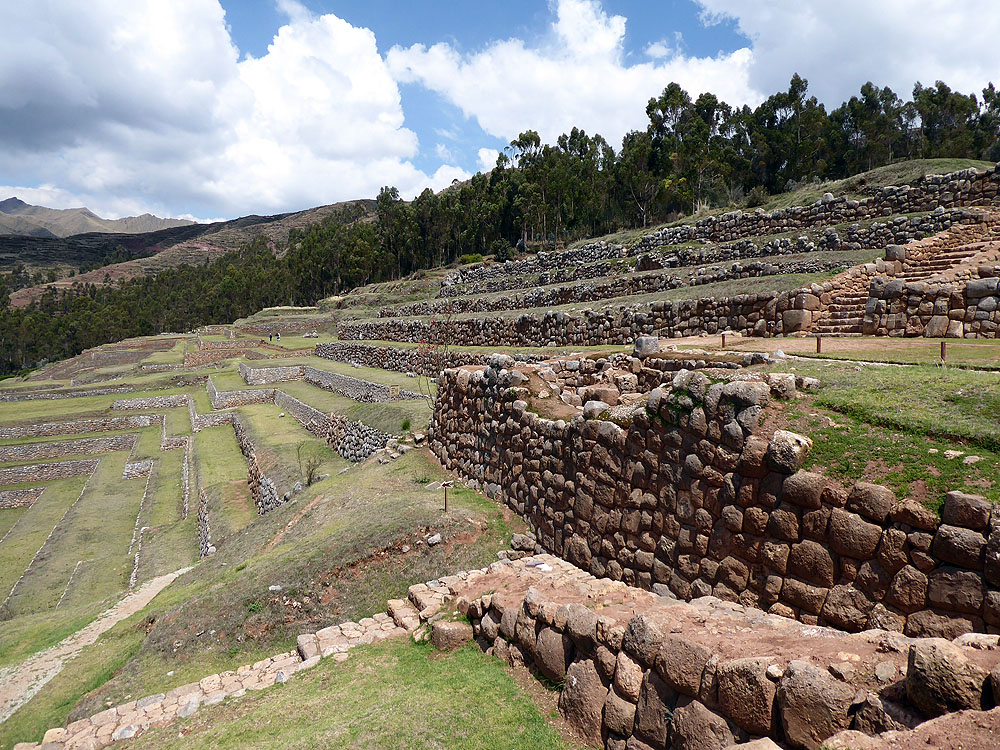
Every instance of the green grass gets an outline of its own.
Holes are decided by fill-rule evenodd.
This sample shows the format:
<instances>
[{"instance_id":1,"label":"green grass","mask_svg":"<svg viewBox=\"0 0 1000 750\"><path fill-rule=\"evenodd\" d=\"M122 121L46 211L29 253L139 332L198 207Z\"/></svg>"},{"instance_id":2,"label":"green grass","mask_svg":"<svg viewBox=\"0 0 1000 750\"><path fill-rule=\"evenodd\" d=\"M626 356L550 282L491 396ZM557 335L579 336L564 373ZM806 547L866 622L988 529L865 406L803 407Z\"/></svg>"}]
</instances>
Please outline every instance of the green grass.
<instances>
[{"instance_id":1,"label":"green grass","mask_svg":"<svg viewBox=\"0 0 1000 750\"><path fill-rule=\"evenodd\" d=\"M79 495L88 477L74 477L47 483L45 491L37 501L22 514L18 522L0 545L0 597L6 597L14 584L43 544L50 533Z\"/></svg>"},{"instance_id":2,"label":"green grass","mask_svg":"<svg viewBox=\"0 0 1000 750\"><path fill-rule=\"evenodd\" d=\"M66 515L51 538L46 543L37 561L26 574L7 606L14 614L24 614L54 608L65 592L64 605L69 606L105 600L123 590L127 584L132 565L128 550L146 479L121 480L121 473L127 457L123 451L103 456L79 500Z\"/></svg>"},{"instance_id":3,"label":"green grass","mask_svg":"<svg viewBox=\"0 0 1000 750\"><path fill-rule=\"evenodd\" d=\"M161 749L198 746L221 748L322 747L437 748L446 747L491 750L522 748L553 750L568 746L534 703L518 687L499 662L470 645L449 654L438 653L429 646L413 644L409 639L394 639L378 645L356 648L346 662L338 664L330 658L285 684L200 711L194 718L143 735L142 746Z\"/></svg>"},{"instance_id":4,"label":"green grass","mask_svg":"<svg viewBox=\"0 0 1000 750\"><path fill-rule=\"evenodd\" d=\"M194 435L194 454L199 487L212 487L218 484L247 480L247 463L240 450L232 427L225 425L200 431Z\"/></svg>"},{"instance_id":5,"label":"green grass","mask_svg":"<svg viewBox=\"0 0 1000 750\"><path fill-rule=\"evenodd\" d=\"M13 714L3 725L3 731L0 735L0 749L6 750L21 741L40 741L44 733L50 728L64 725L73 706L80 696L90 692L106 682L140 649L144 634L131 623L131 627L118 626L102 636L95 644L87 648L86 657L69 660L62 671L51 681L27 704Z\"/></svg>"},{"instance_id":6,"label":"green grass","mask_svg":"<svg viewBox=\"0 0 1000 750\"><path fill-rule=\"evenodd\" d=\"M432 403L425 399L413 399L390 402L368 403L361 403L340 395L320 389L302 381L278 384L278 388L288 394L326 413L334 412L344 416L351 420L361 420L364 424L391 434L397 435L404 432L403 426L407 421L414 430L426 429L432 412ZM411 380L411 387L417 393L415 381Z\"/></svg>"},{"instance_id":7,"label":"green grass","mask_svg":"<svg viewBox=\"0 0 1000 750\"><path fill-rule=\"evenodd\" d=\"M1000 500L1000 436L995 428L1000 418L1000 383L993 374L927 366L892 367L854 366L834 361L800 362L784 368L798 374L818 377L823 384L819 391L782 410L781 417L793 428L810 436L814 445L805 467L818 469L849 484L863 478L888 485L900 497L913 497L938 510L947 490L963 490ZM961 462L969 455L980 456L980 462L968 466ZM943 453L947 450L961 451L963 455L949 460Z\"/></svg>"},{"instance_id":8,"label":"green grass","mask_svg":"<svg viewBox=\"0 0 1000 750\"><path fill-rule=\"evenodd\" d=\"M63 421L109 409L114 401L126 398L138 398L177 394L187 392L182 388L173 387L155 390L139 391L123 394L119 393L100 396L90 396L68 399L43 400L20 402L0 402L0 424L10 424L52 421ZM163 411L155 410L120 412L122 414L131 414Z\"/></svg>"},{"instance_id":9,"label":"green grass","mask_svg":"<svg viewBox=\"0 0 1000 750\"><path fill-rule=\"evenodd\" d=\"M0 667L18 663L33 654L51 646L90 623L102 609L101 603L92 603L76 607L64 606L55 611L47 611L4 621L0 627Z\"/></svg>"},{"instance_id":10,"label":"green grass","mask_svg":"<svg viewBox=\"0 0 1000 750\"><path fill-rule=\"evenodd\" d=\"M941 363L940 354L941 340L915 339L883 339L873 340L871 349L859 350L852 348L843 352L831 351L830 340L824 340L823 346L826 351L819 355L803 351L802 356L818 359L833 359L891 363L935 365ZM946 366L977 369L1000 370L1000 342L985 340L946 340Z\"/></svg>"}]
</instances>

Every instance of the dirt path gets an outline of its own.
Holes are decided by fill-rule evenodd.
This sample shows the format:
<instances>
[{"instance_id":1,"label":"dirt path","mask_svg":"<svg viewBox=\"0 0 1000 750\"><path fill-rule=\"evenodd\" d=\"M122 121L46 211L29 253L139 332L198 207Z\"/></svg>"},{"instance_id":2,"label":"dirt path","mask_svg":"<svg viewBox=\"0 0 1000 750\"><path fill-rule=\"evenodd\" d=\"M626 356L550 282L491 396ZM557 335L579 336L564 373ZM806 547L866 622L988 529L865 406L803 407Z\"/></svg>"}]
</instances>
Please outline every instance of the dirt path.
<instances>
[{"instance_id":1,"label":"dirt path","mask_svg":"<svg viewBox=\"0 0 1000 750\"><path fill-rule=\"evenodd\" d=\"M150 580L97 617L92 623L72 634L59 643L30 657L18 665L0 670L0 723L4 722L17 710L41 690L43 686L59 673L67 661L78 655L83 648L94 643L104 633L123 620L141 610L162 590L190 568L185 568Z\"/></svg>"}]
</instances>

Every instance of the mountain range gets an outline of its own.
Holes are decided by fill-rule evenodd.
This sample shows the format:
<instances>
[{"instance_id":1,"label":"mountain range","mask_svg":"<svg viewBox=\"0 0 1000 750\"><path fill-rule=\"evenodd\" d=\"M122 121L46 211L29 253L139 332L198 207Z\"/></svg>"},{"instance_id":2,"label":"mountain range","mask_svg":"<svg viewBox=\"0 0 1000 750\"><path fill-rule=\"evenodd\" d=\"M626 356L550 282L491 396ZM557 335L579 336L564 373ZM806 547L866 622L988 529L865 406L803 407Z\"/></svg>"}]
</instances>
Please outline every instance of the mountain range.
<instances>
[{"instance_id":1,"label":"mountain range","mask_svg":"<svg viewBox=\"0 0 1000 750\"><path fill-rule=\"evenodd\" d=\"M133 234L191 225L196 222L180 219L165 219L149 214L118 219L105 219L98 216L87 208L55 209L29 204L15 197L0 201L0 235L11 235L52 238L60 238L92 232L123 234Z\"/></svg>"}]
</instances>

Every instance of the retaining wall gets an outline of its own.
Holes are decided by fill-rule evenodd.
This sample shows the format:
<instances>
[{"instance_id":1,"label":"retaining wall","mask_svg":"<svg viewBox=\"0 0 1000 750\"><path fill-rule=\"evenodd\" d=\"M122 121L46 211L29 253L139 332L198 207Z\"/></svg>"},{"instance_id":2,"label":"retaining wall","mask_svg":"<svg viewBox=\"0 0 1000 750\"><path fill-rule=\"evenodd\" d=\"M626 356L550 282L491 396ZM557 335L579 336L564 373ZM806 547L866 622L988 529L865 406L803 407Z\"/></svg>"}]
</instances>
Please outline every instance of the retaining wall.
<instances>
[{"instance_id":1,"label":"retaining wall","mask_svg":"<svg viewBox=\"0 0 1000 750\"><path fill-rule=\"evenodd\" d=\"M37 464L4 468L0 469L0 486L29 482L45 481L89 475L95 471L99 463L99 459L84 459L80 460Z\"/></svg>"},{"instance_id":2,"label":"retaining wall","mask_svg":"<svg viewBox=\"0 0 1000 750\"><path fill-rule=\"evenodd\" d=\"M871 283L863 324L863 332L867 335L911 336L962 338L996 338L1000 320L1000 278L988 277L947 283L907 282L900 279L878 278Z\"/></svg>"},{"instance_id":3,"label":"retaining wall","mask_svg":"<svg viewBox=\"0 0 1000 750\"><path fill-rule=\"evenodd\" d=\"M186 394L176 394L172 395L116 400L111 407L114 410L132 410L155 409L179 407L187 406L190 397Z\"/></svg>"},{"instance_id":4,"label":"retaining wall","mask_svg":"<svg viewBox=\"0 0 1000 750\"><path fill-rule=\"evenodd\" d=\"M35 424L6 427L0 427L0 439L16 439L97 432L123 431L133 429L139 429L163 424L163 415L136 415L134 416L122 416L77 420L67 422Z\"/></svg>"},{"instance_id":5,"label":"retaining wall","mask_svg":"<svg viewBox=\"0 0 1000 750\"><path fill-rule=\"evenodd\" d=\"M247 429L238 415L234 414L232 422L238 445L248 464L248 482L255 505L259 514L267 513L280 505L284 501L279 495L272 480L265 475L258 462L255 449Z\"/></svg>"},{"instance_id":6,"label":"retaining wall","mask_svg":"<svg viewBox=\"0 0 1000 750\"><path fill-rule=\"evenodd\" d=\"M29 507L34 504L44 491L44 488L29 488L25 489L0 491L0 509L7 509L25 507Z\"/></svg>"},{"instance_id":7,"label":"retaining wall","mask_svg":"<svg viewBox=\"0 0 1000 750\"><path fill-rule=\"evenodd\" d=\"M99 454L123 450L132 451L138 438L133 434L94 438L45 443L35 443L19 445L0 445L0 462L36 461L73 455Z\"/></svg>"},{"instance_id":8,"label":"retaining wall","mask_svg":"<svg viewBox=\"0 0 1000 750\"><path fill-rule=\"evenodd\" d=\"M37 400L48 400L106 395L131 392L133 388L126 386L121 387L65 392L20 392L0 394L0 402L11 402Z\"/></svg>"},{"instance_id":9,"label":"retaining wall","mask_svg":"<svg viewBox=\"0 0 1000 750\"><path fill-rule=\"evenodd\" d=\"M499 497L529 522L543 546L596 575L690 599L708 594L810 623L828 624L851 631L873 628L900 630L914 637L1000 629L1000 512L980 497L949 493L942 519L913 501L898 502L887 488L860 482L847 490L818 474L798 470L812 444L805 438L780 431L766 438L757 429L770 395L767 384L741 381L713 385L703 373L678 372L671 384L651 391L645 408L640 407L622 424L599 420L550 421L528 411L511 386L510 361L496 355L491 366L482 371L463 369L444 371L428 439L445 467Z\"/></svg>"},{"instance_id":10,"label":"retaining wall","mask_svg":"<svg viewBox=\"0 0 1000 750\"><path fill-rule=\"evenodd\" d=\"M458 367L468 364L476 365L485 364L489 358L488 354L450 350L442 351L411 347L395 347L353 342L318 343L314 352L316 356L332 360L353 363L372 368L422 375L434 378L443 370L452 367ZM541 357L530 355L518 355L517 361L538 361Z\"/></svg>"}]
</instances>

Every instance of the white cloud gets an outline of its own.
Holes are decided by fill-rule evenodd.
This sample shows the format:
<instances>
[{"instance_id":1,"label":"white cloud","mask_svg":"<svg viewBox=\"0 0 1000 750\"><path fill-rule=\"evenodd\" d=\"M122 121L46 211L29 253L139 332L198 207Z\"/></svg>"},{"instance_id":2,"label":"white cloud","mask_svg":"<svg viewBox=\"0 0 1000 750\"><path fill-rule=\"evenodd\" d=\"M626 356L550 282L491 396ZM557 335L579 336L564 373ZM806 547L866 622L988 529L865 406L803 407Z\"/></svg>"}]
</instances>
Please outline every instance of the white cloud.
<instances>
[{"instance_id":1,"label":"white cloud","mask_svg":"<svg viewBox=\"0 0 1000 750\"><path fill-rule=\"evenodd\" d=\"M747 48L704 58L686 56L673 52L658 61L626 64L624 49L626 19L606 14L597 0L560 0L555 4L556 18L547 41L534 48L517 39L493 42L480 51L463 55L449 44L415 45L408 48L394 47L385 58L390 69L399 82L420 84L442 95L475 120L489 134L509 141L528 128L536 130L549 142L576 125L591 133L599 133L616 145L626 132L646 125L645 102L675 80L695 95L708 90L733 103L755 103L762 97L747 82L752 55Z\"/></svg>"},{"instance_id":2,"label":"white cloud","mask_svg":"<svg viewBox=\"0 0 1000 750\"><path fill-rule=\"evenodd\" d=\"M48 191L49 203L70 197L112 216L158 209L162 213L198 212L210 215L279 212L338 200L375 195L381 185L396 184L404 196L466 173L455 166L427 175L412 164L418 150L417 136L405 126L398 88L377 50L374 34L331 15L313 16L298 0L277 0L277 7L289 17L262 57L240 60L217 0L129 0L96 0L83 6L74 0L40 0L12 5L0 30L0 181L15 185L58 185L58 195Z\"/></svg>"},{"instance_id":3,"label":"white cloud","mask_svg":"<svg viewBox=\"0 0 1000 750\"><path fill-rule=\"evenodd\" d=\"M488 148L480 148L478 151L478 163L481 170L486 171L491 170L496 167L496 163L499 156L499 150Z\"/></svg>"},{"instance_id":4,"label":"white cloud","mask_svg":"<svg viewBox=\"0 0 1000 750\"><path fill-rule=\"evenodd\" d=\"M737 0L697 0L703 9L703 20L709 23L734 18L740 31L753 42L753 61L749 69L749 84L768 93L785 89L794 71L808 79L811 93L833 107L858 92L861 85L870 80L880 86L889 85L900 97L909 98L916 80L927 86L940 79L964 93L979 92L988 81L1000 82L996 51L1000 30L1000 18L995 0L968 0L958 3L947 0L842 0L835 2L801 2L797 0L776 0L768 3Z\"/></svg>"}]
</instances>

